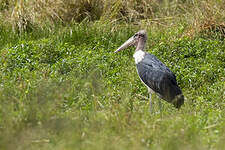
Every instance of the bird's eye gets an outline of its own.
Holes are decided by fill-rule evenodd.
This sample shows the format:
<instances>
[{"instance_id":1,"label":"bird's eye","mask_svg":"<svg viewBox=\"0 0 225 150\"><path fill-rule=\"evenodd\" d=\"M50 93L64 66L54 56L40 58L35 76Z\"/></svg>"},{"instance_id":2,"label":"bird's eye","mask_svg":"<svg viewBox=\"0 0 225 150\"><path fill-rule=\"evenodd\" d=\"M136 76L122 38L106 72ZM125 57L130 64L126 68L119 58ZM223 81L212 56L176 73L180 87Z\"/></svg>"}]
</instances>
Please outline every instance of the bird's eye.
<instances>
[{"instance_id":1,"label":"bird's eye","mask_svg":"<svg viewBox=\"0 0 225 150\"><path fill-rule=\"evenodd\" d=\"M141 37L145 37L143 36L145 35L136 33L134 36L134 38Z\"/></svg>"},{"instance_id":2,"label":"bird's eye","mask_svg":"<svg viewBox=\"0 0 225 150\"><path fill-rule=\"evenodd\" d=\"M139 36L138 35L137 32L134 36L135 37Z\"/></svg>"}]
</instances>

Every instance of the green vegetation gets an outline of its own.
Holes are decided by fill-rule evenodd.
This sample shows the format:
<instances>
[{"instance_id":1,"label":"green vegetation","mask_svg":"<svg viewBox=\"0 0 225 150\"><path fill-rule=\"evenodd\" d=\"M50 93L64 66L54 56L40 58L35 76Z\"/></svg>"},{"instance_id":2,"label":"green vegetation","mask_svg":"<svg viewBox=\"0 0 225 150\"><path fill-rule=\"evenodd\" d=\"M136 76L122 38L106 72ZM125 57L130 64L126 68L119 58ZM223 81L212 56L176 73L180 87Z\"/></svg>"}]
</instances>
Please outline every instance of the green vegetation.
<instances>
[{"instance_id":1,"label":"green vegetation","mask_svg":"<svg viewBox=\"0 0 225 150\"><path fill-rule=\"evenodd\" d=\"M5 150L18 149L65 150L80 149L89 150L114 149L118 150L131 149L166 149L170 150L191 149L224 149L225 131L225 53L225 24L224 1L217 0L191 1L174 1L160 0L146 1L145 5L137 0L117 0L110 2L102 0L85 1L74 0L69 3L64 0L56 0L54 5L49 1L42 0L32 1L17 1L1 0L0 5L0 55L0 149ZM169 104L163 101L163 110L160 114L157 105L158 97L153 96L154 104L154 114L149 114L148 95L146 87L142 84L137 75L133 58L133 47L115 55L114 50L132 35L140 29L146 29L148 34L148 44L146 50L155 55L174 72L185 97L185 103L179 111ZM76 13L71 13L77 9Z\"/></svg>"}]
</instances>

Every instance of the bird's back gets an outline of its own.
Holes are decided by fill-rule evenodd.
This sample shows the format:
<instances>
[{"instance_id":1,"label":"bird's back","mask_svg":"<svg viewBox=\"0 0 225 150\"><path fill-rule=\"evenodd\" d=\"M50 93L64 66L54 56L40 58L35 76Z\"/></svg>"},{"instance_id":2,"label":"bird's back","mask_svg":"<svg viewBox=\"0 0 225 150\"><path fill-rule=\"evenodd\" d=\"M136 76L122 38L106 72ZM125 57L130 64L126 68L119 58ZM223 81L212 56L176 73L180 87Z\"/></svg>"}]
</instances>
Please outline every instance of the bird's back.
<instances>
[{"instance_id":1,"label":"bird's back","mask_svg":"<svg viewBox=\"0 0 225 150\"><path fill-rule=\"evenodd\" d=\"M176 77L171 70L153 55L149 54L145 52L145 54L142 60L137 63L136 64L138 73L142 81L158 95L163 99L170 103L173 103L178 109L184 102L184 98L181 90L177 84L176 79Z\"/></svg>"}]
</instances>

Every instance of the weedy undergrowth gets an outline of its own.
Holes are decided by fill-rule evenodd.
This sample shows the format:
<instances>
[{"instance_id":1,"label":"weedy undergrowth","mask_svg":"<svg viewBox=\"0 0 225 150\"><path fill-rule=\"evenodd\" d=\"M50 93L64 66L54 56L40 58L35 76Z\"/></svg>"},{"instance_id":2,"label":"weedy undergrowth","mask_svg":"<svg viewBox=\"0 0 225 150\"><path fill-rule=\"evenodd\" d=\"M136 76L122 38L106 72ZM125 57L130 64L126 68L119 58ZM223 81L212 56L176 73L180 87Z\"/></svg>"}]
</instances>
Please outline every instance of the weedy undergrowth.
<instances>
[{"instance_id":1,"label":"weedy undergrowth","mask_svg":"<svg viewBox=\"0 0 225 150\"><path fill-rule=\"evenodd\" d=\"M10 18L8 27L3 21L0 26L0 134L0 149L120 149L223 149L225 127L224 98L225 50L223 19L223 1L140 1L123 1L119 0L110 2L103 1L71 1L70 9L66 7L67 3L57 0L54 5L49 1L9 1L5 0L0 2L1 18ZM133 59L133 47L116 55L113 51L140 28L146 29L149 37L146 51L155 55L174 72L185 96L185 103L179 111L167 103L163 101L163 111L159 113L157 105L158 98L154 95L154 114L149 114L148 95L147 90L138 77ZM77 14L73 16L69 10L75 11L73 3L80 5ZM66 13L71 14L70 19L77 21L68 23L64 17ZM93 7L101 3L100 7ZM30 14L26 13L29 9Z\"/></svg>"}]
</instances>

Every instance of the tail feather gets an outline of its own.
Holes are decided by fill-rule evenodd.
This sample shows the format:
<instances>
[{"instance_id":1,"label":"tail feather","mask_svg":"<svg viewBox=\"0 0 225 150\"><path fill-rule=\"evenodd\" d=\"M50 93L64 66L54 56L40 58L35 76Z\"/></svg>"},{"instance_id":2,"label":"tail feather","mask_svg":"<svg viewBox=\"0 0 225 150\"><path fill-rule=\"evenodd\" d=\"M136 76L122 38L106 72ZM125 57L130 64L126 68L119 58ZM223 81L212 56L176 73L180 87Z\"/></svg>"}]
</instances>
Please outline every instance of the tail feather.
<instances>
[{"instance_id":1,"label":"tail feather","mask_svg":"<svg viewBox=\"0 0 225 150\"><path fill-rule=\"evenodd\" d=\"M176 96L175 97L172 102L172 103L175 107L179 109L184 103L184 98L183 94L180 94Z\"/></svg>"}]
</instances>

